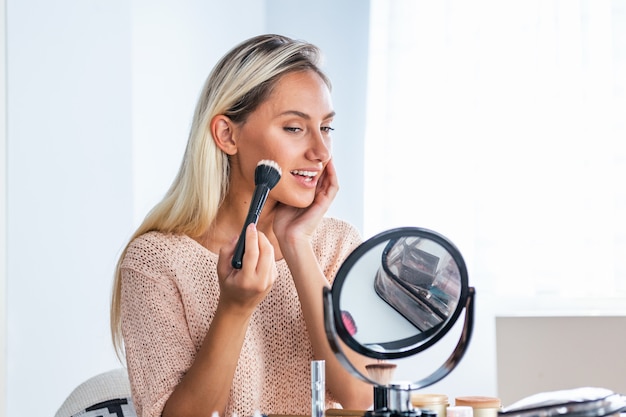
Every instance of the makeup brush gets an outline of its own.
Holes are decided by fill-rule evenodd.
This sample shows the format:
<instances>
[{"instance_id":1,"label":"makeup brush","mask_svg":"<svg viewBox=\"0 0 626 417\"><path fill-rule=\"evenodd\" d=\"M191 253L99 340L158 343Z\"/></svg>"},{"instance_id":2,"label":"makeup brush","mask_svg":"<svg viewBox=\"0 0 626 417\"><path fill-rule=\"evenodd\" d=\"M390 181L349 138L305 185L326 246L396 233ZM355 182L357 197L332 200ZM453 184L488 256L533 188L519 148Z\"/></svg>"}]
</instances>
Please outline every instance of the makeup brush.
<instances>
[{"instance_id":1,"label":"makeup brush","mask_svg":"<svg viewBox=\"0 0 626 417\"><path fill-rule=\"evenodd\" d=\"M235 249L231 264L236 269L242 269L242 260L245 249L245 238L246 230L249 224L257 222L270 190L275 187L281 177L281 169L275 161L269 160L261 160L257 165L255 172L255 188L248 213L241 233Z\"/></svg>"},{"instance_id":2,"label":"makeup brush","mask_svg":"<svg viewBox=\"0 0 626 417\"><path fill-rule=\"evenodd\" d=\"M391 381L397 365L392 363L379 361L379 362L366 365L366 370L370 378L376 382L381 385L388 385Z\"/></svg>"}]
</instances>

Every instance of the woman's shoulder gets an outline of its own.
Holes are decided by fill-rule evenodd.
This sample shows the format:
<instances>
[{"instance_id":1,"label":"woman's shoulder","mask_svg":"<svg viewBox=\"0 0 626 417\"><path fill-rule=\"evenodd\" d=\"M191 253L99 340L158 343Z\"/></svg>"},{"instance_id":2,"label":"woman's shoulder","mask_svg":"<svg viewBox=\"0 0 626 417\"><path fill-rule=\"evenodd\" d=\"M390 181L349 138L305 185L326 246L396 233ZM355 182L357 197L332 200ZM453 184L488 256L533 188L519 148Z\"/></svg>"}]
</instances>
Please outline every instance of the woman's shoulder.
<instances>
[{"instance_id":1,"label":"woman's shoulder","mask_svg":"<svg viewBox=\"0 0 626 417\"><path fill-rule=\"evenodd\" d=\"M135 238L129 243L121 267L133 269L140 271L143 269L153 270L156 268L163 268L170 269L173 262L192 256L197 250L197 242L185 235L157 232L159 231L150 231Z\"/></svg>"},{"instance_id":2,"label":"woman's shoulder","mask_svg":"<svg viewBox=\"0 0 626 417\"><path fill-rule=\"evenodd\" d=\"M331 283L345 258L363 241L357 228L348 222L336 218L326 217L320 224L317 229L313 239L313 246L325 275L328 279Z\"/></svg>"},{"instance_id":3,"label":"woman's shoulder","mask_svg":"<svg viewBox=\"0 0 626 417\"><path fill-rule=\"evenodd\" d=\"M360 244L362 240L360 233L356 227L347 221L331 217L324 217L316 231L313 241L318 248L341 252L350 251Z\"/></svg>"},{"instance_id":4,"label":"woman's shoulder","mask_svg":"<svg viewBox=\"0 0 626 417\"><path fill-rule=\"evenodd\" d=\"M359 231L355 226L348 222L344 220L332 217L324 217L320 223L316 231L317 235L322 236L342 236L348 234L352 235L355 234L359 235Z\"/></svg>"},{"instance_id":5,"label":"woman's shoulder","mask_svg":"<svg viewBox=\"0 0 626 417\"><path fill-rule=\"evenodd\" d=\"M184 235L181 235L156 231L150 231L136 237L129 243L128 250L131 251L164 251L169 252L178 250L182 246L187 246L189 238Z\"/></svg>"}]
</instances>

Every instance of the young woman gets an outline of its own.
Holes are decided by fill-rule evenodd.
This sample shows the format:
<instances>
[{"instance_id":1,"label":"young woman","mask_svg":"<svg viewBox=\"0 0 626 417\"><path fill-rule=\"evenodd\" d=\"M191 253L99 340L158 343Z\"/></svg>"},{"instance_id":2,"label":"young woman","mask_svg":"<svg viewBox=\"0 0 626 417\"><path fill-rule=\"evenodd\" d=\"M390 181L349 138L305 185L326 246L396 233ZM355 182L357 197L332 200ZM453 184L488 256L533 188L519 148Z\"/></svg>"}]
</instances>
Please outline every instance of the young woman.
<instances>
[{"instance_id":1,"label":"young woman","mask_svg":"<svg viewBox=\"0 0 626 417\"><path fill-rule=\"evenodd\" d=\"M366 409L372 402L372 387L349 376L334 357L327 343L323 326L322 288L329 285L344 258L361 242L358 232L347 223L324 216L339 188L331 156L331 135L334 114L328 79L318 67L319 50L313 45L276 35L261 35L239 44L221 59L206 81L196 109L185 155L179 173L165 197L148 215L123 252L117 267L112 302L112 330L115 346L125 352L135 406L139 416L199 416L211 414L249 416L256 411L275 414L310 414L310 360L325 359L328 407L341 403L344 408ZM233 269L230 262L255 188L254 173L259 160L274 160L282 169L282 177L269 195L257 225L247 227L242 269Z\"/></svg>"}]
</instances>

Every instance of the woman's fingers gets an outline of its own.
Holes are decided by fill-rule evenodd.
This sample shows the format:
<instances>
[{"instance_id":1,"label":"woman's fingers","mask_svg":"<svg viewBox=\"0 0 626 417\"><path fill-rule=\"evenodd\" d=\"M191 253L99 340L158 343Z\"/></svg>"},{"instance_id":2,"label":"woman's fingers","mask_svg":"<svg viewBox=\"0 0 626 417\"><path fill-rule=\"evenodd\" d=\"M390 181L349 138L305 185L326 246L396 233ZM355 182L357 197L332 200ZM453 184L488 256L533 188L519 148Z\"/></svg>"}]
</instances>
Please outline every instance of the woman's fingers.
<instances>
[{"instance_id":1,"label":"woman's fingers","mask_svg":"<svg viewBox=\"0 0 626 417\"><path fill-rule=\"evenodd\" d=\"M269 240L262 232L260 232L258 242L259 256L256 270L259 277L265 277L267 287L270 288L274 282L277 276L277 272L275 260L274 249Z\"/></svg>"},{"instance_id":2,"label":"woman's fingers","mask_svg":"<svg viewBox=\"0 0 626 417\"><path fill-rule=\"evenodd\" d=\"M222 281L229 275L233 272L233 268L231 264L231 260L234 254L235 249L237 242L237 237L234 237L229 244L224 246L220 248L218 260L217 267L218 278Z\"/></svg>"},{"instance_id":3,"label":"woman's fingers","mask_svg":"<svg viewBox=\"0 0 626 417\"><path fill-rule=\"evenodd\" d=\"M249 274L256 269L256 264L259 256L258 239L258 232L255 223L251 223L246 227L245 244L245 251L242 258L242 270L246 275Z\"/></svg>"},{"instance_id":4,"label":"woman's fingers","mask_svg":"<svg viewBox=\"0 0 626 417\"><path fill-rule=\"evenodd\" d=\"M336 170L334 166L332 158L327 164L324 171L323 176L320 181L317 192L322 193L326 196L332 201L335 197L338 192L339 188L339 184Z\"/></svg>"},{"instance_id":5,"label":"woman's fingers","mask_svg":"<svg viewBox=\"0 0 626 417\"><path fill-rule=\"evenodd\" d=\"M231 259L234 253L237 241L236 237L232 243L221 248L217 267L221 290L221 300L232 305L238 305L247 309L254 308L268 293L277 275L274 259L274 251L273 247L265 235L257 230L255 224L251 224L246 228L245 245L245 250L241 269L234 269L231 264Z\"/></svg>"},{"instance_id":6,"label":"woman's fingers","mask_svg":"<svg viewBox=\"0 0 626 417\"><path fill-rule=\"evenodd\" d=\"M260 290L264 291L270 287L274 281L275 276L274 269L275 271L274 251L273 247L265 235L257 230L255 224L250 224L246 232L246 249L243 259L243 265L242 269L246 276L251 276Z\"/></svg>"}]
</instances>

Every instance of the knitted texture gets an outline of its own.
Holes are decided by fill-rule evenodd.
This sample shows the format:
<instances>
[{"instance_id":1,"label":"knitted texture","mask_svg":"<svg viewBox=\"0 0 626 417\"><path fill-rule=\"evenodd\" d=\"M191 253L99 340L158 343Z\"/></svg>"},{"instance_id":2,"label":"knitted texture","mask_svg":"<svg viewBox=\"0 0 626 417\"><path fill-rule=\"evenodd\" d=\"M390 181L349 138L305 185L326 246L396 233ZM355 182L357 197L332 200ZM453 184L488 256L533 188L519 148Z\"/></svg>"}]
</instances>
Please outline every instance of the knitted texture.
<instances>
[{"instance_id":1,"label":"knitted texture","mask_svg":"<svg viewBox=\"0 0 626 417\"><path fill-rule=\"evenodd\" d=\"M122 263L122 286L121 301L122 329L133 399L139 417L159 417L165 403L194 360L214 316L220 292L216 269L218 256L187 236L149 232L132 241ZM311 407L310 362L313 358L312 351L293 278L284 259L276 262L278 277L268 295L258 306L251 318L230 390L230 398L225 415L251 416L257 410L267 414L310 414ZM324 218L313 237L313 247L324 274L331 284L342 262L361 240L357 230L347 223L336 219ZM331 394L327 393L327 407L335 406Z\"/></svg>"}]
</instances>

